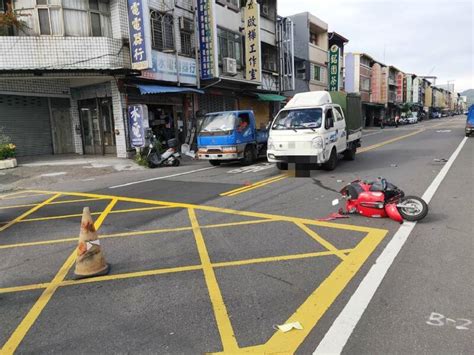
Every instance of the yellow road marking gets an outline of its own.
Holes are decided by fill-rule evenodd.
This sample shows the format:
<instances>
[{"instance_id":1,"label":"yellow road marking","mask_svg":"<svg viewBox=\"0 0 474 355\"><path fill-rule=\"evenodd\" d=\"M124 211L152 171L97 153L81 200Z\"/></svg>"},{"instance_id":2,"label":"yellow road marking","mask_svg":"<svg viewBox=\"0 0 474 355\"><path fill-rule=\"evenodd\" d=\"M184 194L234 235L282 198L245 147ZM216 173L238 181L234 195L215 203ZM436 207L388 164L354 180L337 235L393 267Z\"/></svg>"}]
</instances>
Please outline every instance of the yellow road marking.
<instances>
[{"instance_id":1,"label":"yellow road marking","mask_svg":"<svg viewBox=\"0 0 474 355\"><path fill-rule=\"evenodd\" d=\"M372 150L397 141L410 137L425 131L427 129L422 128L414 132L391 139L369 146L361 148L357 150L357 154L358 154Z\"/></svg>"},{"instance_id":2,"label":"yellow road marking","mask_svg":"<svg viewBox=\"0 0 474 355\"><path fill-rule=\"evenodd\" d=\"M0 288L0 294L10 293L17 292L25 291L29 291L37 289L43 289L48 287L49 283L41 283L37 284L34 284L18 286L2 288Z\"/></svg>"},{"instance_id":3,"label":"yellow road marking","mask_svg":"<svg viewBox=\"0 0 474 355\"><path fill-rule=\"evenodd\" d=\"M325 248L336 255L341 259L344 260L346 259L346 255L341 251L340 251L329 242L324 239L315 232L309 228L305 225L297 221L296 225L310 236L317 242Z\"/></svg>"},{"instance_id":4,"label":"yellow road marking","mask_svg":"<svg viewBox=\"0 0 474 355\"><path fill-rule=\"evenodd\" d=\"M236 339L227 311L211 262L199 224L194 209L188 209L189 217L193 230L198 251L203 269L204 275L214 312L217 325L220 335L224 352L234 352L239 348Z\"/></svg>"},{"instance_id":5,"label":"yellow road marking","mask_svg":"<svg viewBox=\"0 0 474 355\"><path fill-rule=\"evenodd\" d=\"M77 214L63 215L44 217L43 217L24 219L19 222L23 222L48 221L48 220L61 219L72 218L76 217L80 217L83 215L80 213ZM117 210L111 211L110 214L127 213L142 211L149 211L156 210L173 208L174 207L163 206L159 206L157 207L144 207L131 209ZM90 214L93 215L99 215L103 212L94 212Z\"/></svg>"},{"instance_id":6,"label":"yellow road marking","mask_svg":"<svg viewBox=\"0 0 474 355\"><path fill-rule=\"evenodd\" d=\"M369 233L353 250L344 261L341 262L332 272L293 314L290 318L282 323L296 322L300 322L303 328L302 330L285 333L277 331L266 344L239 349L240 352L277 353L294 353L301 344L313 329L328 309L368 258L386 235L387 231L376 230Z\"/></svg>"},{"instance_id":7,"label":"yellow road marking","mask_svg":"<svg viewBox=\"0 0 474 355\"><path fill-rule=\"evenodd\" d=\"M362 232L368 232L382 229L337 223L333 223L302 218L257 212L232 210L232 209L203 205L197 205L186 203L182 203L163 201L149 200L145 199L107 195L100 195L88 193L77 193L67 192L66 194L76 196L97 197L110 199L117 198L121 201L140 203L155 205L169 206L186 209L194 209L204 211L251 217L262 219L269 219L281 221L296 222L300 222L306 224L338 229Z\"/></svg>"},{"instance_id":8,"label":"yellow road marking","mask_svg":"<svg viewBox=\"0 0 474 355\"><path fill-rule=\"evenodd\" d=\"M101 282L142 277L190 271L202 270L202 265L190 265L171 268L156 269L111 275L97 277L78 280L65 280L60 283L59 287L65 287L88 283ZM328 251L324 251L322 252L307 253L301 254L285 255L273 257L256 258L214 263L212 265L213 268L219 268L239 266L255 264L294 260L327 256L336 255L335 253ZM34 290L47 288L50 283L41 283L39 284L35 284L11 287L4 288L0 288L0 294ZM345 253L349 253L354 249L344 249L338 251Z\"/></svg>"},{"instance_id":9,"label":"yellow road marking","mask_svg":"<svg viewBox=\"0 0 474 355\"><path fill-rule=\"evenodd\" d=\"M271 183L279 181L286 178L288 176L286 175L279 175L275 177L274 177L254 183L250 185L239 188L225 192L220 194L220 196L233 196L261 187L265 186Z\"/></svg>"},{"instance_id":10,"label":"yellow road marking","mask_svg":"<svg viewBox=\"0 0 474 355\"><path fill-rule=\"evenodd\" d=\"M270 257L251 259L223 262L213 263L212 266L214 268L229 267L246 265L283 261L295 260L325 256L338 255L334 252L330 251L323 251L321 252L307 253L303 254L285 255L280 256ZM336 251L344 253L349 253L354 249L345 249Z\"/></svg>"},{"instance_id":11,"label":"yellow road marking","mask_svg":"<svg viewBox=\"0 0 474 355\"><path fill-rule=\"evenodd\" d=\"M0 227L0 232L4 231L6 229L22 220L42 207L53 201L55 199L61 195L60 193L57 193L53 195L53 196L34 207L29 210L25 212L21 215L13 220L5 224L4 226Z\"/></svg>"},{"instance_id":12,"label":"yellow road marking","mask_svg":"<svg viewBox=\"0 0 474 355\"><path fill-rule=\"evenodd\" d=\"M137 231L109 234L100 235L101 239L115 238L128 237L138 237L144 235L157 234L173 232L188 231L192 230L192 227L176 227L178 228L159 229L155 230ZM67 238L46 240L44 241L28 242L13 244L0 245L0 249L9 249L14 248L34 246L55 244L62 243L77 241L77 237L71 237ZM256 220L235 222L218 224L206 225L201 225L200 228L205 229L229 227L244 225L258 224L263 223L274 222L274 220L267 219L263 220Z\"/></svg>"},{"instance_id":13,"label":"yellow road marking","mask_svg":"<svg viewBox=\"0 0 474 355\"><path fill-rule=\"evenodd\" d=\"M103 198L88 198L86 199L79 199L60 201L54 201L48 204L51 204L49 205L63 204L80 202L91 201L99 200L103 200ZM37 204L26 204L22 205L2 206L4 207L0 206L0 209L9 209L27 207L33 207L39 205Z\"/></svg>"},{"instance_id":14,"label":"yellow road marking","mask_svg":"<svg viewBox=\"0 0 474 355\"><path fill-rule=\"evenodd\" d=\"M13 354L30 329L44 309L75 262L76 256L76 250L74 250L65 262L51 282L18 326L9 338L1 350L7 354ZM118 198L114 198L95 222L94 225L97 231L105 219L117 202ZM50 199L57 197L57 194Z\"/></svg>"}]
</instances>

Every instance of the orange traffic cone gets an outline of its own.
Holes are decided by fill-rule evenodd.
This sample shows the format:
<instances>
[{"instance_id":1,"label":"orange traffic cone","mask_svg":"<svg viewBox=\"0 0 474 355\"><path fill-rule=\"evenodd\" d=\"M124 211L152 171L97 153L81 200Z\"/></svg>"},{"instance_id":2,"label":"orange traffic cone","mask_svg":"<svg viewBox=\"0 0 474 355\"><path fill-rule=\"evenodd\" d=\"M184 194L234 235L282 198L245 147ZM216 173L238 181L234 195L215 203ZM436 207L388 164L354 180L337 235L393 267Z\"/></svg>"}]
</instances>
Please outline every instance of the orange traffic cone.
<instances>
[{"instance_id":1,"label":"orange traffic cone","mask_svg":"<svg viewBox=\"0 0 474 355\"><path fill-rule=\"evenodd\" d=\"M95 229L89 207L85 207L83 211L79 241L77 249L77 256L74 274L76 280L78 279L108 274L110 269L110 265L106 263L104 255L103 255L97 233Z\"/></svg>"}]
</instances>

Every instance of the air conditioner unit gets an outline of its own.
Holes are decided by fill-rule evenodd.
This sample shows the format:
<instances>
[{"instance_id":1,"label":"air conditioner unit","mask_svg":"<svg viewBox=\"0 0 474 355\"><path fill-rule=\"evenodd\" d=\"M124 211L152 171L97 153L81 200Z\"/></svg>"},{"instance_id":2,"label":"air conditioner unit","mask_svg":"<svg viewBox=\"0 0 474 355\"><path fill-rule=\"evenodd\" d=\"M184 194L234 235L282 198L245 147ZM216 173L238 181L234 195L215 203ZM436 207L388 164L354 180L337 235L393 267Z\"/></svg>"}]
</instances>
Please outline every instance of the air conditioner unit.
<instances>
[{"instance_id":1,"label":"air conditioner unit","mask_svg":"<svg viewBox=\"0 0 474 355\"><path fill-rule=\"evenodd\" d=\"M193 32L194 30L194 25L192 20L184 17L180 17L179 20L179 27L181 31Z\"/></svg>"},{"instance_id":2,"label":"air conditioner unit","mask_svg":"<svg viewBox=\"0 0 474 355\"><path fill-rule=\"evenodd\" d=\"M262 15L269 16L270 12L269 6L267 5L262 5L261 10L262 8Z\"/></svg>"},{"instance_id":3,"label":"air conditioner unit","mask_svg":"<svg viewBox=\"0 0 474 355\"><path fill-rule=\"evenodd\" d=\"M236 59L232 58L223 58L223 70L224 74L230 75L233 76L237 75L237 63Z\"/></svg>"}]
</instances>

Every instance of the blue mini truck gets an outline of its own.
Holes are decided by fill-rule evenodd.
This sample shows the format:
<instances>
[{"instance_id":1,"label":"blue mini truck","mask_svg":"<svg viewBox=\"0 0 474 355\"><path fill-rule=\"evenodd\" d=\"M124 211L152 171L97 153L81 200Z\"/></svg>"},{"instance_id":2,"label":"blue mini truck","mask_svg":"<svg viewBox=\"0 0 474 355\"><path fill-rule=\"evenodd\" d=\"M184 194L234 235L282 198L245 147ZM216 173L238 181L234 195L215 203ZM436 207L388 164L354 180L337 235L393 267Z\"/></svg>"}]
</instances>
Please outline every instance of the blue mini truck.
<instances>
[{"instance_id":1,"label":"blue mini truck","mask_svg":"<svg viewBox=\"0 0 474 355\"><path fill-rule=\"evenodd\" d=\"M239 161L246 166L256 161L259 156L265 156L266 152L268 136L268 132L267 128L257 129L255 117L253 111L245 110L229 111L211 113L207 114L202 122L198 135L198 158L204 160L209 160L211 165L217 166L226 161Z\"/></svg>"}]
</instances>

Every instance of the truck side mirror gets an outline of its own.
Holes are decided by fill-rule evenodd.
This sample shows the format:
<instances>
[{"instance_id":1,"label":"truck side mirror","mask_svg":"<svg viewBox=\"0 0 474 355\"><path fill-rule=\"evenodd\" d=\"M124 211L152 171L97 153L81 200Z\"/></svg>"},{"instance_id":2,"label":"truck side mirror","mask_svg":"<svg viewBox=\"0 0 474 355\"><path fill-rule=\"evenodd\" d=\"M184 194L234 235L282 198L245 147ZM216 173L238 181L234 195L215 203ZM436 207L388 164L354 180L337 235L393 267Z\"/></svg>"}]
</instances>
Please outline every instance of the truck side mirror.
<instances>
[{"instance_id":1,"label":"truck side mirror","mask_svg":"<svg viewBox=\"0 0 474 355\"><path fill-rule=\"evenodd\" d=\"M334 126L334 121L333 117L327 117L326 120L325 128L328 129L333 128Z\"/></svg>"},{"instance_id":2,"label":"truck side mirror","mask_svg":"<svg viewBox=\"0 0 474 355\"><path fill-rule=\"evenodd\" d=\"M271 126L271 123L273 122L268 122L265 127L265 130L269 130Z\"/></svg>"}]
</instances>

